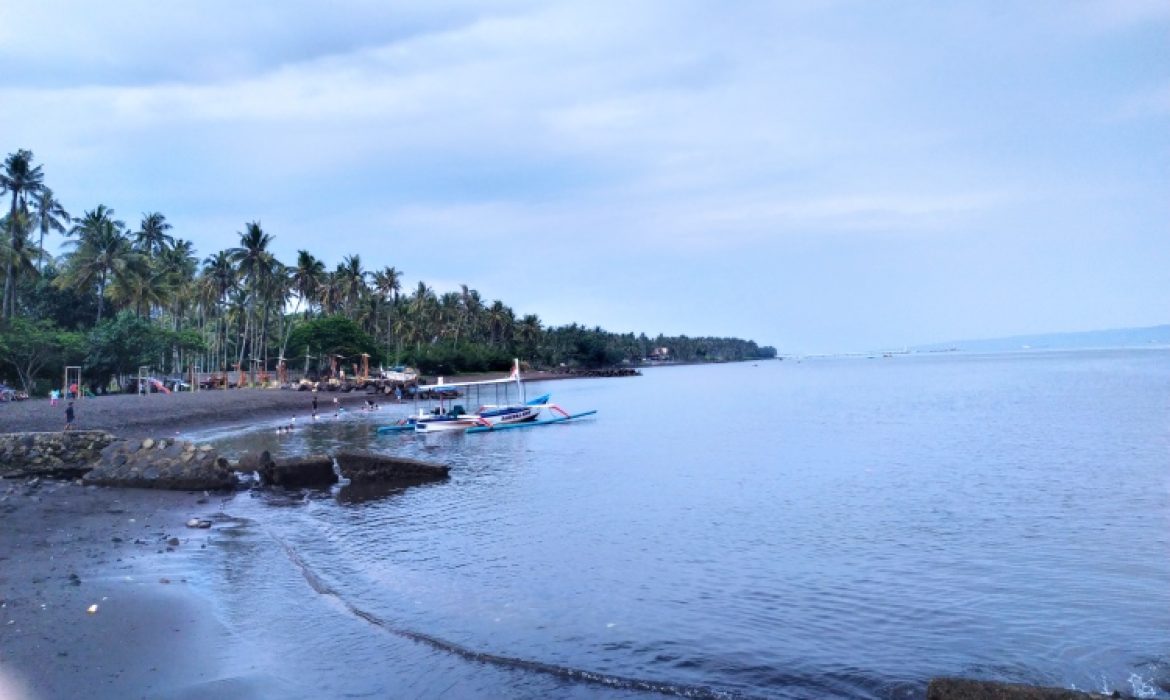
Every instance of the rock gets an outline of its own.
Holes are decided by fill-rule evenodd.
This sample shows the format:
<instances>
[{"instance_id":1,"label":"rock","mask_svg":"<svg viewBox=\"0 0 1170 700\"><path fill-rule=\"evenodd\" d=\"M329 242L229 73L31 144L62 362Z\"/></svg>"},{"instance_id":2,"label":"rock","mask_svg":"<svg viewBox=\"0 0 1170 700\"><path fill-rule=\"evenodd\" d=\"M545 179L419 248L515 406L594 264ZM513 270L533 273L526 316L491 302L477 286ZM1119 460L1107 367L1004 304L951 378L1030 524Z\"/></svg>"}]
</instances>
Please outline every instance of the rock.
<instances>
[{"instance_id":1,"label":"rock","mask_svg":"<svg viewBox=\"0 0 1170 700\"><path fill-rule=\"evenodd\" d=\"M310 455L301 457L282 459L273 463L269 469L259 472L262 482L266 484L283 486L289 488L318 487L328 486L338 482L338 477L334 469L333 459L326 455Z\"/></svg>"},{"instance_id":2,"label":"rock","mask_svg":"<svg viewBox=\"0 0 1170 700\"><path fill-rule=\"evenodd\" d=\"M179 440L169 446L166 440L160 440L156 443L149 438L141 443L113 442L101 451L99 463L83 478L86 484L92 485L179 490L218 490L235 488L237 482L234 472L229 468L225 459L215 456L213 451L201 452L207 458L197 461L184 462L177 458L185 452L188 445ZM159 445L159 449L146 448L147 441Z\"/></svg>"},{"instance_id":3,"label":"rock","mask_svg":"<svg viewBox=\"0 0 1170 700\"><path fill-rule=\"evenodd\" d=\"M14 433L0 434L0 478L13 478L25 476L42 476L71 479L79 477L89 470L99 458L102 450L118 438L104 431L71 431L46 433Z\"/></svg>"},{"instance_id":4,"label":"rock","mask_svg":"<svg viewBox=\"0 0 1170 700\"><path fill-rule=\"evenodd\" d=\"M241 455L235 467L237 471L249 473L254 472L260 473L262 476L274 467L275 463L270 453L267 450L258 452L246 452Z\"/></svg>"},{"instance_id":5,"label":"rock","mask_svg":"<svg viewBox=\"0 0 1170 700\"><path fill-rule=\"evenodd\" d=\"M360 451L341 451L335 455L341 474L353 483L390 482L407 485L447 479L449 474L449 467L442 464Z\"/></svg>"},{"instance_id":6,"label":"rock","mask_svg":"<svg viewBox=\"0 0 1170 700\"><path fill-rule=\"evenodd\" d=\"M1052 688L988 681L951 678L935 678L930 681L927 692L927 700L1094 700L1120 696L1116 694L1111 696L1057 688Z\"/></svg>"}]
</instances>

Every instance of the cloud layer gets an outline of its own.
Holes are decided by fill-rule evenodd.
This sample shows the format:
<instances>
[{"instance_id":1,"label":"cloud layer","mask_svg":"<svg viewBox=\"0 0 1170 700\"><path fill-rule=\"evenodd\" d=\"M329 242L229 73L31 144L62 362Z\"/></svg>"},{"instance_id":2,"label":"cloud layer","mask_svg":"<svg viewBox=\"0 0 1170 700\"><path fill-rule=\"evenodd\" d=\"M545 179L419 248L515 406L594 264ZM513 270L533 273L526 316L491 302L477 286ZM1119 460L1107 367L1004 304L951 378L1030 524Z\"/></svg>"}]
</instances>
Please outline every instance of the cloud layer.
<instances>
[{"instance_id":1,"label":"cloud layer","mask_svg":"<svg viewBox=\"0 0 1170 700\"><path fill-rule=\"evenodd\" d=\"M232 244L245 221L260 219L284 258L305 247L333 262L354 251L370 266L396 265L413 281L461 281L554 323L580 321L614 330L746 336L794 350L870 348L959 337L1164 322L1163 300L1170 297L1166 158L1170 52L1163 39L1170 22L1164 3L907 3L894 7L828 0L792 8L772 3L548 3L448 4L439 10L407 11L372 2L329 4L140 3L100 9L79 3L44 3L0 9L0 130L7 149L32 148L56 191L75 214L104 202L128 220L146 210L162 210L203 254Z\"/></svg>"}]
</instances>

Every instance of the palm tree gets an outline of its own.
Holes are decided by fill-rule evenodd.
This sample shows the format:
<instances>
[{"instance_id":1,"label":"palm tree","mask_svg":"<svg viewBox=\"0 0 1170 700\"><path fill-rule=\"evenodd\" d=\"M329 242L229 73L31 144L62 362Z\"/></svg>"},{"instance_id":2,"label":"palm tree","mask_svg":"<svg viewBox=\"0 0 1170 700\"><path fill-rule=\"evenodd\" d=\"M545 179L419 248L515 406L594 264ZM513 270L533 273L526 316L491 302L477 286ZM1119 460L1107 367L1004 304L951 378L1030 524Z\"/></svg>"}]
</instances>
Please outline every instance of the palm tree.
<instances>
[{"instance_id":1,"label":"palm tree","mask_svg":"<svg viewBox=\"0 0 1170 700\"><path fill-rule=\"evenodd\" d=\"M6 158L3 170L0 174L0 193L7 192L11 194L11 203L8 220L9 236L12 253L8 258L5 268L5 281L2 302L0 302L0 318L6 320L14 316L16 290L15 283L16 259L21 254L27 233L27 220L17 216L18 211L28 211L27 201L30 196L36 197L43 186L43 175L41 166L32 167L33 155L31 151L21 149Z\"/></svg>"},{"instance_id":2,"label":"palm tree","mask_svg":"<svg viewBox=\"0 0 1170 700\"><path fill-rule=\"evenodd\" d=\"M321 276L317 289L317 297L322 313L326 315L334 315L341 306L342 299L340 282L337 273L325 271Z\"/></svg>"},{"instance_id":3,"label":"palm tree","mask_svg":"<svg viewBox=\"0 0 1170 700\"><path fill-rule=\"evenodd\" d=\"M292 272L292 285L300 300L305 303L305 319L309 318L313 299L317 296L320 287L325 274L324 264L309 252L303 249L298 251L297 263Z\"/></svg>"},{"instance_id":4,"label":"palm tree","mask_svg":"<svg viewBox=\"0 0 1170 700\"><path fill-rule=\"evenodd\" d=\"M224 250L206 258L200 279L201 296L212 302L213 308L217 310L214 334L218 352L214 353L216 360L216 364L226 369L227 363L227 338L226 305L228 292L236 287L237 275L230 253Z\"/></svg>"},{"instance_id":5,"label":"palm tree","mask_svg":"<svg viewBox=\"0 0 1170 700\"><path fill-rule=\"evenodd\" d=\"M364 293L368 291L366 284L366 277L368 273L362 269L360 255L347 255L338 266L335 272L340 288L346 314L352 318L353 311Z\"/></svg>"},{"instance_id":6,"label":"palm tree","mask_svg":"<svg viewBox=\"0 0 1170 700\"><path fill-rule=\"evenodd\" d=\"M525 349L525 355L530 357L534 355L538 346L542 332L540 318L534 314L527 314L517 323L517 330L516 334L518 339Z\"/></svg>"},{"instance_id":7,"label":"palm tree","mask_svg":"<svg viewBox=\"0 0 1170 700\"><path fill-rule=\"evenodd\" d=\"M428 336L433 337L433 333L428 334L428 324L431 320L432 310L437 306L433 291L420 281L408 304L408 309L412 318L411 330L416 342L416 350L421 349L421 341Z\"/></svg>"},{"instance_id":8,"label":"palm tree","mask_svg":"<svg viewBox=\"0 0 1170 700\"><path fill-rule=\"evenodd\" d=\"M255 304L263 284L272 271L275 260L268 248L273 238L263 231L259 221L247 223L244 232L240 233L240 246L229 251L233 261L237 264L240 273L248 282L248 307L245 319L244 337L247 338L249 328L255 329L250 325L255 316ZM243 364L245 344L241 343L239 350L239 363ZM250 348L255 360L257 352L254 338Z\"/></svg>"},{"instance_id":9,"label":"palm tree","mask_svg":"<svg viewBox=\"0 0 1170 700\"><path fill-rule=\"evenodd\" d=\"M487 311L487 319L491 335L490 343L494 345L507 339L506 335L510 330L513 319L513 314L512 310L503 304L500 300L495 300Z\"/></svg>"},{"instance_id":10,"label":"palm tree","mask_svg":"<svg viewBox=\"0 0 1170 700\"><path fill-rule=\"evenodd\" d=\"M152 257L162 252L165 248L174 244L174 238L166 232L173 228L166 220L164 215L158 212L153 212L148 214L144 214L139 229L135 234L135 248L140 252Z\"/></svg>"},{"instance_id":11,"label":"palm tree","mask_svg":"<svg viewBox=\"0 0 1170 700\"><path fill-rule=\"evenodd\" d=\"M57 199L51 189L47 187L43 187L34 200L37 226L40 230L39 251L37 267L38 273L42 270L44 253L43 245L46 234L53 230L64 234L66 229L64 224L70 220L70 216Z\"/></svg>"},{"instance_id":12,"label":"palm tree","mask_svg":"<svg viewBox=\"0 0 1170 700\"><path fill-rule=\"evenodd\" d=\"M375 290L381 294L388 300L396 304L398 300L398 294L401 289L401 272L392 266L388 266L380 270L373 273L373 285Z\"/></svg>"},{"instance_id":13,"label":"palm tree","mask_svg":"<svg viewBox=\"0 0 1170 700\"><path fill-rule=\"evenodd\" d=\"M7 215L0 219L0 264L5 269L11 269L13 278L13 294L11 304L14 316L17 304L16 283L23 274L38 274L32 258L33 254L37 252L32 246L28 245L27 234L29 227L29 215L27 211L19 210L13 215ZM18 245L14 246L10 239L14 236L18 239ZM8 235L11 230L12 236Z\"/></svg>"},{"instance_id":14,"label":"palm tree","mask_svg":"<svg viewBox=\"0 0 1170 700\"><path fill-rule=\"evenodd\" d=\"M61 288L95 288L98 296L97 323L101 320L108 283L113 279L124 286L130 286L130 276L141 273L145 263L144 259L133 251L129 238L125 232L123 222L113 219L114 211L100 204L95 210L89 211L80 219L75 219L71 232L79 237L65 243L75 249L66 256L65 269L56 282Z\"/></svg>"}]
</instances>

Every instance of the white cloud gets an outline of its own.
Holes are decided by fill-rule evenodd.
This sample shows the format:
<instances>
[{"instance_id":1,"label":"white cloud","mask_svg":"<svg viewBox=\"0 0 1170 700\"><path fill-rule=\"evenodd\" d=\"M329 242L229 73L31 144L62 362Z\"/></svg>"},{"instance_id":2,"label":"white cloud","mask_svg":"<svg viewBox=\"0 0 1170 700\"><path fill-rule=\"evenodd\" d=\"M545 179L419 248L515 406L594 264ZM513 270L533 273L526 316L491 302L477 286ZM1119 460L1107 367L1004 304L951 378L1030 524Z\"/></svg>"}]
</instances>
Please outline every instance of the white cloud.
<instances>
[{"instance_id":1,"label":"white cloud","mask_svg":"<svg viewBox=\"0 0 1170 700\"><path fill-rule=\"evenodd\" d=\"M206 252L230 244L245 220L261 219L283 249L307 248L335 262L356 248L370 267L390 263L424 279L459 279L521 306L524 290L509 281L536 259L547 274L591 289L590 313L634 313L609 288L658 289L672 278L667 266L689 266L713 276L747 258L788 257L795 243L826 237L836 244L803 264L810 271L840 263L828 258L886 233L913 247L1007 228L1056 238L1094 235L1086 217L1050 234L1047 205L1056 200L1094 208L1099 226L1121 191L1135 197L1128 169L1157 151L1087 113L1134 91L1128 72L1102 70L1094 82L1083 78L1084 51L1113 52L1117 38L1084 30L1093 21L1122 30L1165 20L1155 3L1081 3L1069 20L1051 6L911 3L892 8L850 1L800 5L582 2L518 3L404 11L372 2L317 5L151 4L107 7L30 3L0 9L0 132L10 147L31 147L74 210L106 201L124 214L161 208ZM1164 116L1170 103L1161 88L1132 98L1124 114ZM53 53L43 51L35 30L52 18L61 24ZM682 326L688 306L644 301ZM856 313L842 300L831 311L845 318ZM733 322L762 326L744 312ZM640 271L629 282L622 267Z\"/></svg>"}]
</instances>

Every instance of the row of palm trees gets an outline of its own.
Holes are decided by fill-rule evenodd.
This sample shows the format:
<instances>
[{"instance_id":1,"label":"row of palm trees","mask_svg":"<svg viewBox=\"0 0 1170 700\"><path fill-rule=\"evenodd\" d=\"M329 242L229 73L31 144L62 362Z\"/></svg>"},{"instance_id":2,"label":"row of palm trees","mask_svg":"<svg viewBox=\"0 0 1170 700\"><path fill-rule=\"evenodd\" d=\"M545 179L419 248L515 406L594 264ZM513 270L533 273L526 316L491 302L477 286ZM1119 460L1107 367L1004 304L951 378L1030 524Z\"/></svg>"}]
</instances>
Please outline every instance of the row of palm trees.
<instances>
[{"instance_id":1,"label":"row of palm trees","mask_svg":"<svg viewBox=\"0 0 1170 700\"><path fill-rule=\"evenodd\" d=\"M518 341L535 348L543 328L535 314L517 320L513 311L500 300L487 303L477 291L462 284L460 291L439 294L421 281L409 295L402 295L402 272L393 266L367 271L358 254L348 255L332 270L308 250L299 250L294 264L283 264L272 251L273 237L256 221L245 224L236 246L217 251L200 261L191 242L174 236L172 226L161 212L144 213L135 231L103 204L72 218L45 184L41 165L34 165L32 152L23 149L7 157L0 179L0 192L11 197L5 223L3 320L19 314L20 281L54 274L54 286L96 299L95 326L113 311L127 310L175 330L194 329L207 341L203 365L223 367L257 360L268 368L283 355L293 322L315 316L341 315L355 322L392 354L437 343L482 343L501 347ZM55 232L65 237L63 254L46 265L45 237ZM169 363L178 369L186 360L176 352Z\"/></svg>"},{"instance_id":2,"label":"row of palm trees","mask_svg":"<svg viewBox=\"0 0 1170 700\"><path fill-rule=\"evenodd\" d=\"M391 265L368 271L358 254L347 255L332 270L308 250L299 250L291 265L280 261L272 250L273 238L258 221L248 222L238 234L238 244L199 259L191 242L177 237L163 213L145 212L134 231L103 203L72 218L44 182L42 167L34 164L32 152L21 150L6 157L0 176L0 196L10 196L0 244L4 286L1 323L29 311L20 294L50 281L55 289L77 296L77 308L95 302L92 323L95 327L116 312L130 313L177 334L193 334L199 342L175 343L169 357L159 357L159 368L177 371L194 363L209 369L237 366L272 368L285 356L293 326L319 316L342 316L361 327L393 362L418 356L427 348L448 344L451 348L478 346L552 363L583 353L609 361L645 356L653 342L644 336L619 336L574 325L545 331L537 315L518 316L500 300L488 302L475 290L461 284L460 290L439 294L423 282L404 294L401 271ZM63 254L55 258L44 251L45 238L54 233L64 236ZM183 347L202 346L196 357L184 356Z\"/></svg>"}]
</instances>

